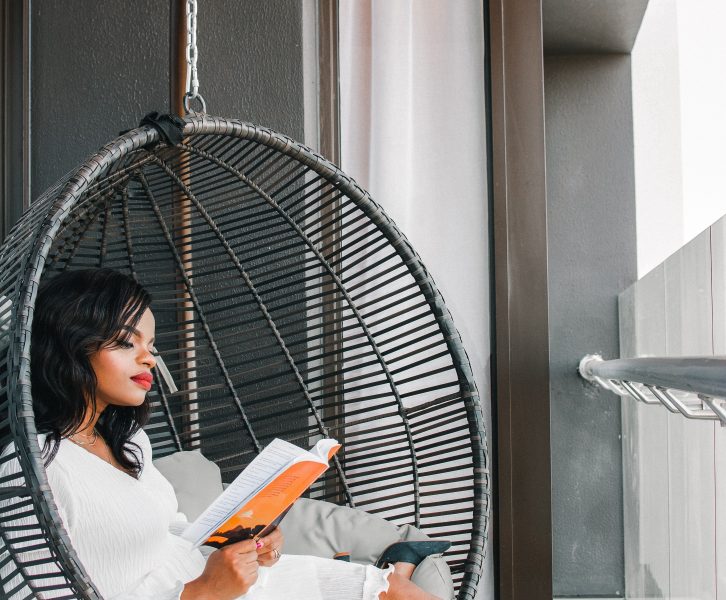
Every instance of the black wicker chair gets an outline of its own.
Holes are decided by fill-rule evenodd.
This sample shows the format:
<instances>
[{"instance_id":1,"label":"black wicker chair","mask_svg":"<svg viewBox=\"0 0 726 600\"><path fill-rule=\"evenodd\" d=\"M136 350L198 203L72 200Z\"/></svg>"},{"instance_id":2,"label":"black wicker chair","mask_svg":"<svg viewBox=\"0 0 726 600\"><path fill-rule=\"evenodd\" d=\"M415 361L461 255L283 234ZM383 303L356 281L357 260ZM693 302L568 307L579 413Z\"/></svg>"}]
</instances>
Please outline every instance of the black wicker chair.
<instances>
[{"instance_id":1,"label":"black wicker chair","mask_svg":"<svg viewBox=\"0 0 726 600\"><path fill-rule=\"evenodd\" d=\"M181 389L174 394L158 382L150 396L154 411L147 429L157 456L196 447L220 466L226 480L231 480L263 445L278 436L307 447L323 434L337 437L345 446L338 460L308 495L361 508L398 523L417 525L427 534L455 542L446 555L461 599L474 597L482 569L489 514L489 476L482 414L468 359L443 300L412 247L371 198L335 166L300 144L267 129L232 120L199 116L186 118L183 141L175 146L162 141L156 128L144 125L115 139L36 201L12 230L0 251L0 317L1 355L0 448L15 446L0 462L19 459L22 473L0 481L0 566L21 577L39 598L52 589L66 598L99 598L64 533L45 475L34 424L29 379L29 347L34 301L39 282L61 270L103 265L131 273L153 292L158 349ZM30 548L47 548L46 568L56 568L57 579L34 579L22 556ZM22 528L20 517L36 514L40 527ZM5 596L13 595L7 576L3 582Z\"/></svg>"}]
</instances>

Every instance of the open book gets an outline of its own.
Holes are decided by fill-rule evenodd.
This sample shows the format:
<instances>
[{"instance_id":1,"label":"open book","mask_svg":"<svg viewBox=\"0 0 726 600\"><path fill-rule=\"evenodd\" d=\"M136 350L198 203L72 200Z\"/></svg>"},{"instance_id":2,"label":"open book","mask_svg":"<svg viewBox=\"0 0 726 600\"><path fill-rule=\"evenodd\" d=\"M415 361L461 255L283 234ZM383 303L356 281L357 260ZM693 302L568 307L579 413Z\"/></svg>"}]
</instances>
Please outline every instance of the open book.
<instances>
[{"instance_id":1,"label":"open book","mask_svg":"<svg viewBox=\"0 0 726 600\"><path fill-rule=\"evenodd\" d=\"M335 439L321 439L309 452L283 440L276 438L243 470L229 486L182 534L183 538L193 543L195 548L203 544L217 547L247 539L263 537L278 523L293 503L328 467L328 462L341 447Z\"/></svg>"}]
</instances>

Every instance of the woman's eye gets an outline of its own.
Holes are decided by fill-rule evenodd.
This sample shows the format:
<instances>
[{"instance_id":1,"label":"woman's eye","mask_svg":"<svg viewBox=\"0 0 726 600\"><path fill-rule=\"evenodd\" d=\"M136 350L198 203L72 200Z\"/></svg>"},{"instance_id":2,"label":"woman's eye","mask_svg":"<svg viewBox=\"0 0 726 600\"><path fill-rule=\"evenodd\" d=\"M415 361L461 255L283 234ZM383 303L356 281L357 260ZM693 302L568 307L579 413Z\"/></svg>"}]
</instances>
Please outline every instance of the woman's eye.
<instances>
[{"instance_id":1,"label":"woman's eye","mask_svg":"<svg viewBox=\"0 0 726 600\"><path fill-rule=\"evenodd\" d=\"M118 347L125 348L133 348L133 344L131 342L125 341L118 341L117 343Z\"/></svg>"}]
</instances>

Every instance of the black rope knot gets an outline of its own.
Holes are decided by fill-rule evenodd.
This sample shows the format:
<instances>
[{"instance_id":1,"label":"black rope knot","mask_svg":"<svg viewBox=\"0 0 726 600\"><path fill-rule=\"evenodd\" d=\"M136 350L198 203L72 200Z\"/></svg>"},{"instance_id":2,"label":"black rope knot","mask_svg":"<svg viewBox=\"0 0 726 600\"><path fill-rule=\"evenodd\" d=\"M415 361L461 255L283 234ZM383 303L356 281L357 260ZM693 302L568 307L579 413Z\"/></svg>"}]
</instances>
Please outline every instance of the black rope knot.
<instances>
[{"instance_id":1,"label":"black rope knot","mask_svg":"<svg viewBox=\"0 0 726 600\"><path fill-rule=\"evenodd\" d=\"M180 143L184 137L183 132L185 123L183 119L177 116L168 114L163 114L156 111L152 111L144 116L140 122L140 126L146 125L150 125L156 129L162 139L171 145L176 145Z\"/></svg>"}]
</instances>

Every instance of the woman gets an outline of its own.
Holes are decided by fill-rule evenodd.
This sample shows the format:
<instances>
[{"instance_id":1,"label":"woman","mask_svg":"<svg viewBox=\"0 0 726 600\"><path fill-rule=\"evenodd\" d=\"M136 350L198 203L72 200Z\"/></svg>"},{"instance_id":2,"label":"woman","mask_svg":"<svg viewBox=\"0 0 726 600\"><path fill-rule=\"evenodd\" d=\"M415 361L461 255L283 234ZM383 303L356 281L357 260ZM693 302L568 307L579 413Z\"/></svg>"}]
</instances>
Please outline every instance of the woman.
<instances>
[{"instance_id":1,"label":"woman","mask_svg":"<svg viewBox=\"0 0 726 600\"><path fill-rule=\"evenodd\" d=\"M436 600L409 581L414 566L399 562L385 570L338 561L309 557L280 555L284 537L278 529L259 542L243 541L213 552L207 558L170 530L178 531L185 518L179 514L172 487L152 465L150 440L142 429L149 411L146 399L156 361L154 354L154 321L148 292L131 278L108 269L63 272L42 285L35 304L31 350L31 378L36 424L47 467L46 472L61 516L73 546L93 582L108 600L176 599L187 600L229 600L240 597L256 600L376 600Z\"/></svg>"}]
</instances>

